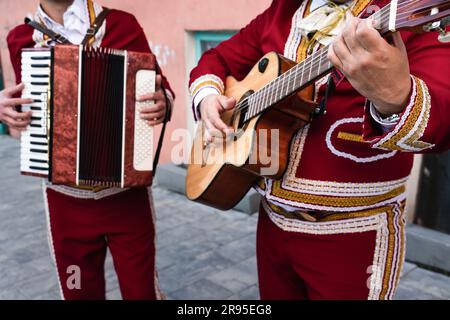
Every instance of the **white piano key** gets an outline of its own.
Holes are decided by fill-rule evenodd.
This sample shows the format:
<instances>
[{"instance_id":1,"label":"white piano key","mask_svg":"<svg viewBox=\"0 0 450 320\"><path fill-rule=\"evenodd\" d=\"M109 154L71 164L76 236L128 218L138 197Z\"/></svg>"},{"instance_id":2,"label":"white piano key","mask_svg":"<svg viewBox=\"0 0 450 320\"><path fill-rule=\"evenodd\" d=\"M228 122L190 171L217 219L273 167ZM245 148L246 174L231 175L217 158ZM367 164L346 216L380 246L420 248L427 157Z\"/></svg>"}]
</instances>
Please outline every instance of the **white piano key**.
<instances>
[{"instance_id":1,"label":"white piano key","mask_svg":"<svg viewBox=\"0 0 450 320\"><path fill-rule=\"evenodd\" d=\"M50 76L50 70L34 69L28 68L27 70L23 70L22 68L22 77L30 77L33 75L45 75Z\"/></svg>"},{"instance_id":2,"label":"white piano key","mask_svg":"<svg viewBox=\"0 0 450 320\"><path fill-rule=\"evenodd\" d=\"M23 167L21 167L21 172L29 173L34 174L38 174L48 176L49 172L49 170L44 171L42 170L34 170L29 168Z\"/></svg>"},{"instance_id":3,"label":"white piano key","mask_svg":"<svg viewBox=\"0 0 450 320\"><path fill-rule=\"evenodd\" d=\"M32 84L28 82L24 82L25 85L27 89L27 93L29 90L30 94L32 92L41 92L39 93L47 92L49 88L49 86L47 85L30 85Z\"/></svg>"},{"instance_id":4,"label":"white piano key","mask_svg":"<svg viewBox=\"0 0 450 320\"><path fill-rule=\"evenodd\" d=\"M51 64L51 57L49 56L47 57L22 57L21 59L21 63L24 64L33 64L42 62Z\"/></svg>"},{"instance_id":5,"label":"white piano key","mask_svg":"<svg viewBox=\"0 0 450 320\"><path fill-rule=\"evenodd\" d=\"M50 80L51 79L47 76L48 77L42 77L22 76L22 79L21 79L23 83L32 85L32 83L37 82L44 82L48 87Z\"/></svg>"},{"instance_id":6,"label":"white piano key","mask_svg":"<svg viewBox=\"0 0 450 320\"><path fill-rule=\"evenodd\" d=\"M49 169L49 164L47 163L34 162L30 160L21 160L21 166L25 166L29 168L33 166L39 167L47 169Z\"/></svg>"},{"instance_id":7,"label":"white piano key","mask_svg":"<svg viewBox=\"0 0 450 320\"><path fill-rule=\"evenodd\" d=\"M39 50L25 51L27 50L22 51L22 57L51 57L51 53L50 49L46 50Z\"/></svg>"},{"instance_id":8,"label":"white piano key","mask_svg":"<svg viewBox=\"0 0 450 320\"><path fill-rule=\"evenodd\" d=\"M37 153L25 152L21 152L21 159L29 160L30 159L44 160L48 162L49 160L49 154L47 153Z\"/></svg>"},{"instance_id":9,"label":"white piano key","mask_svg":"<svg viewBox=\"0 0 450 320\"><path fill-rule=\"evenodd\" d=\"M49 65L45 66L35 66L29 65L31 66L24 65L23 67L22 65L22 70L32 72L41 72L46 74L51 72L50 67Z\"/></svg>"},{"instance_id":10,"label":"white piano key","mask_svg":"<svg viewBox=\"0 0 450 320\"><path fill-rule=\"evenodd\" d=\"M44 153L39 151L45 151L48 153L49 148L47 144L47 146L34 145L28 144L23 144L25 145L21 146L21 150L25 152L32 153Z\"/></svg>"}]
</instances>

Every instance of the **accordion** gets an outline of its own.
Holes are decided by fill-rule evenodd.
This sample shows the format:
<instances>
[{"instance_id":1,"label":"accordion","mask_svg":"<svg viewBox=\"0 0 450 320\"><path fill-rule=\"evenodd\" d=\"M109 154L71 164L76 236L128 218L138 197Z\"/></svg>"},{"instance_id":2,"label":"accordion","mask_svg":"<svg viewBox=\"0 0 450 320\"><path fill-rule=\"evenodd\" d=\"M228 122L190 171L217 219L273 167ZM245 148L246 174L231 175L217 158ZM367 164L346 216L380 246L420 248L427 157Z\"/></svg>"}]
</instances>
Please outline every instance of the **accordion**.
<instances>
[{"instance_id":1,"label":"accordion","mask_svg":"<svg viewBox=\"0 0 450 320\"><path fill-rule=\"evenodd\" d=\"M23 49L22 54L22 82L26 85L21 97L33 99L33 103L22 106L22 111L32 111L31 122L26 131L21 134L21 174L48 178L51 183L78 186L130 187L150 185L152 180L153 160L153 129L138 116L141 109L154 101L136 102L136 96L155 91L156 63L155 56L151 54L123 51L101 48L97 49L85 48L81 46L57 46L52 48L36 49Z\"/></svg>"}]
</instances>

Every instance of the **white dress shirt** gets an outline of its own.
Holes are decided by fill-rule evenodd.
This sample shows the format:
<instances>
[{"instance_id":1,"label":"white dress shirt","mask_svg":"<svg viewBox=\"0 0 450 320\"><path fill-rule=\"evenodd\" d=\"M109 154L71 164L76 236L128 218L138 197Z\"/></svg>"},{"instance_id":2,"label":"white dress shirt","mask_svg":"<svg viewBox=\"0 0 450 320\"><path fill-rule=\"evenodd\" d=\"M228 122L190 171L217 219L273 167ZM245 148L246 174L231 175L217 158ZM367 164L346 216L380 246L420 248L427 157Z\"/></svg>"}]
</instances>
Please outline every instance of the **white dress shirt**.
<instances>
[{"instance_id":1,"label":"white dress shirt","mask_svg":"<svg viewBox=\"0 0 450 320\"><path fill-rule=\"evenodd\" d=\"M72 43L77 45L81 43L85 36L87 31L90 27L90 21L89 14L87 8L87 0L74 0L73 4L67 9L63 16L63 25L56 22L51 18L47 14L39 4L38 10L39 14L44 20L45 25L50 29L59 34L63 36L67 39Z\"/></svg>"}]
</instances>

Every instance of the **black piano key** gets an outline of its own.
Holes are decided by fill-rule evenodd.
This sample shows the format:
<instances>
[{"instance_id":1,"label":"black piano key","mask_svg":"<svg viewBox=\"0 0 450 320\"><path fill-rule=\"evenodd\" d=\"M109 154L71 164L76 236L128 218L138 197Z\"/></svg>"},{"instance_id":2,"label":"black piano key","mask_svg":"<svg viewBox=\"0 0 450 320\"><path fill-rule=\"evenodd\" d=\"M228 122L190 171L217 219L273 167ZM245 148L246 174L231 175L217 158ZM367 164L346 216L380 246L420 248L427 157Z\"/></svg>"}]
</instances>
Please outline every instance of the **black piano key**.
<instances>
[{"instance_id":1,"label":"black piano key","mask_svg":"<svg viewBox=\"0 0 450 320\"><path fill-rule=\"evenodd\" d=\"M46 146L49 144L45 142L39 142L31 141L32 142L29 144L33 145Z\"/></svg>"},{"instance_id":2,"label":"black piano key","mask_svg":"<svg viewBox=\"0 0 450 320\"><path fill-rule=\"evenodd\" d=\"M44 154L49 153L45 150L35 149L30 149L30 152L35 153L42 153Z\"/></svg>"},{"instance_id":3,"label":"black piano key","mask_svg":"<svg viewBox=\"0 0 450 320\"><path fill-rule=\"evenodd\" d=\"M33 91L29 93L32 95L37 95L39 96L43 93L47 93L45 92L41 92Z\"/></svg>"},{"instance_id":4,"label":"black piano key","mask_svg":"<svg viewBox=\"0 0 450 320\"><path fill-rule=\"evenodd\" d=\"M31 171L32 170L41 171L48 171L48 168L44 168L40 167L30 166Z\"/></svg>"},{"instance_id":5,"label":"black piano key","mask_svg":"<svg viewBox=\"0 0 450 320\"><path fill-rule=\"evenodd\" d=\"M50 84L47 82L31 82L31 85L36 86L47 86Z\"/></svg>"},{"instance_id":6,"label":"black piano key","mask_svg":"<svg viewBox=\"0 0 450 320\"><path fill-rule=\"evenodd\" d=\"M32 122L33 120L38 121L42 119L41 117L31 117Z\"/></svg>"},{"instance_id":7,"label":"black piano key","mask_svg":"<svg viewBox=\"0 0 450 320\"><path fill-rule=\"evenodd\" d=\"M30 124L30 127L37 128L42 128L42 125L34 124Z\"/></svg>"},{"instance_id":8,"label":"black piano key","mask_svg":"<svg viewBox=\"0 0 450 320\"><path fill-rule=\"evenodd\" d=\"M47 74L31 74L31 78L49 78L49 75Z\"/></svg>"},{"instance_id":9,"label":"black piano key","mask_svg":"<svg viewBox=\"0 0 450 320\"><path fill-rule=\"evenodd\" d=\"M47 136L42 134L37 134L34 133L30 134L30 137L37 138L47 138Z\"/></svg>"},{"instance_id":10,"label":"black piano key","mask_svg":"<svg viewBox=\"0 0 450 320\"><path fill-rule=\"evenodd\" d=\"M48 68L51 66L48 64L31 64L31 68Z\"/></svg>"},{"instance_id":11,"label":"black piano key","mask_svg":"<svg viewBox=\"0 0 450 320\"><path fill-rule=\"evenodd\" d=\"M48 56L31 56L31 60L50 60L50 57Z\"/></svg>"},{"instance_id":12,"label":"black piano key","mask_svg":"<svg viewBox=\"0 0 450 320\"><path fill-rule=\"evenodd\" d=\"M34 111L41 111L42 109L42 108L34 106L31 106L30 109Z\"/></svg>"},{"instance_id":13,"label":"black piano key","mask_svg":"<svg viewBox=\"0 0 450 320\"><path fill-rule=\"evenodd\" d=\"M35 163L47 164L48 162L49 161L37 159L31 159L28 161Z\"/></svg>"},{"instance_id":14,"label":"black piano key","mask_svg":"<svg viewBox=\"0 0 450 320\"><path fill-rule=\"evenodd\" d=\"M33 102L36 103L42 103L42 100L38 99L34 99Z\"/></svg>"}]
</instances>

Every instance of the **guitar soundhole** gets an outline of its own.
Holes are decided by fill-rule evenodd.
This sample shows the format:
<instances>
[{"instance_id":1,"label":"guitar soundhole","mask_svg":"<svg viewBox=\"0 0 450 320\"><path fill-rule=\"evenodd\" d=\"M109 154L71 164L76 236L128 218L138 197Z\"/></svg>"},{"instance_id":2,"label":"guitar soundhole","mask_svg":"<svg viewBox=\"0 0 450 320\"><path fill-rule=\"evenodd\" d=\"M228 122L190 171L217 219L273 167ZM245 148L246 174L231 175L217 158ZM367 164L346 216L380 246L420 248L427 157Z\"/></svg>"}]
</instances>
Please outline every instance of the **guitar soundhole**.
<instances>
[{"instance_id":1,"label":"guitar soundhole","mask_svg":"<svg viewBox=\"0 0 450 320\"><path fill-rule=\"evenodd\" d=\"M244 131L248 123L247 115L249 111L248 97L252 95L255 91L249 91L244 95L243 95L236 107L237 108L234 113L233 119L234 127L237 133L241 131Z\"/></svg>"}]
</instances>

